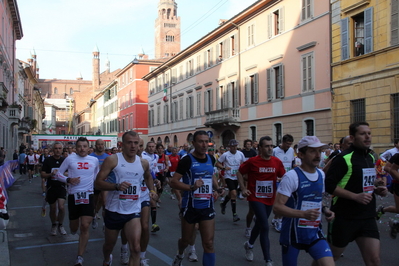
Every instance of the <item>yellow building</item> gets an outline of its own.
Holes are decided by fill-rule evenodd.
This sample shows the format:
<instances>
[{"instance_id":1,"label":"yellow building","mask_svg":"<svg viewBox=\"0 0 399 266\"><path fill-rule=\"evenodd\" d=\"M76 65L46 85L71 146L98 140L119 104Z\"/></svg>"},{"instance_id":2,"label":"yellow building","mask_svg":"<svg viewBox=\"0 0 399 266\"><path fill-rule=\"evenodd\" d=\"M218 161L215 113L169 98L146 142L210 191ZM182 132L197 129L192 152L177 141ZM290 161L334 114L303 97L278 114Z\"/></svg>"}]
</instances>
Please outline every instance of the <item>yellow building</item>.
<instances>
[{"instance_id":1,"label":"yellow building","mask_svg":"<svg viewBox=\"0 0 399 266\"><path fill-rule=\"evenodd\" d=\"M333 105L333 137L335 141L348 134L348 127L351 122L360 121L367 121L372 129L373 141L373 149L378 153L392 146L393 140L399 137L399 27L399 0L341 0L339 1L331 1L332 21L332 85L333 93L332 97Z\"/></svg>"}]
</instances>

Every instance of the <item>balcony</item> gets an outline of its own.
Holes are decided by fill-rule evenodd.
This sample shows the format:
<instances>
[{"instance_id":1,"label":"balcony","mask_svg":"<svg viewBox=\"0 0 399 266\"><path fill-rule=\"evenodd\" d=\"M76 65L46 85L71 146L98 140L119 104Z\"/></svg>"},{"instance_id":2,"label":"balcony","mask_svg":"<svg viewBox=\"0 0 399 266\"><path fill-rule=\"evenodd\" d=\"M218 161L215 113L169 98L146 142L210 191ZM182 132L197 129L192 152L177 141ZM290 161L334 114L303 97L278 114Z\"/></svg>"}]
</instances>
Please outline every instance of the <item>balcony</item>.
<instances>
[{"instance_id":1,"label":"balcony","mask_svg":"<svg viewBox=\"0 0 399 266\"><path fill-rule=\"evenodd\" d=\"M206 113L206 119L205 126L214 128L216 129L222 127L231 126L240 127L240 112L239 108L226 108L224 109L207 112Z\"/></svg>"},{"instance_id":2,"label":"balcony","mask_svg":"<svg viewBox=\"0 0 399 266\"><path fill-rule=\"evenodd\" d=\"M7 109L7 113L9 122L12 126L13 125L19 124L21 112L21 109L18 107L10 106Z\"/></svg>"},{"instance_id":3,"label":"balcony","mask_svg":"<svg viewBox=\"0 0 399 266\"><path fill-rule=\"evenodd\" d=\"M20 121L18 129L18 134L28 134L30 131L30 120L29 120L25 118L24 118Z\"/></svg>"}]
</instances>

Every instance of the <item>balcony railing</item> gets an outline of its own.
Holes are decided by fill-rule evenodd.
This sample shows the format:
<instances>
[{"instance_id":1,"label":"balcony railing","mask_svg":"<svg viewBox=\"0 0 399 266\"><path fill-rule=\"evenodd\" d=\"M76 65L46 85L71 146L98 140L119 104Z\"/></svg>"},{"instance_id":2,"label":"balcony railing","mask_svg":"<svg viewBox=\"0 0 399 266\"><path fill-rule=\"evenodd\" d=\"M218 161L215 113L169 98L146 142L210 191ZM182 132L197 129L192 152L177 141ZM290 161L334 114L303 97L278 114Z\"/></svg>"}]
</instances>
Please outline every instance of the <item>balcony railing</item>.
<instances>
[{"instance_id":1,"label":"balcony railing","mask_svg":"<svg viewBox=\"0 0 399 266\"><path fill-rule=\"evenodd\" d=\"M238 108L226 108L222 109L208 112L206 112L206 121L205 125L213 127L218 126L227 126L231 125L236 126L240 126L240 109Z\"/></svg>"}]
</instances>

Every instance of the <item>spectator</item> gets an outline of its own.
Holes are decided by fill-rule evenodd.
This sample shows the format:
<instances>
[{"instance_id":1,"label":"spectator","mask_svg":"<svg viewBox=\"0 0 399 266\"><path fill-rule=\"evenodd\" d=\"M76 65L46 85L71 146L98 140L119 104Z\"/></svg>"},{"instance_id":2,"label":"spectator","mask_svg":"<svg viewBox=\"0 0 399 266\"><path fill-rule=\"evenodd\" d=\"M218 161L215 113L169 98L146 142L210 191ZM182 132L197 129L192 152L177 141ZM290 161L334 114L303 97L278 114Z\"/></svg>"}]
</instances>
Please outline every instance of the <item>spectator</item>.
<instances>
[{"instance_id":1,"label":"spectator","mask_svg":"<svg viewBox=\"0 0 399 266\"><path fill-rule=\"evenodd\" d=\"M20 175L25 174L26 174L26 163L25 165L26 156L27 156L25 152L25 149L23 149L20 153L18 159L19 165L19 169Z\"/></svg>"}]
</instances>

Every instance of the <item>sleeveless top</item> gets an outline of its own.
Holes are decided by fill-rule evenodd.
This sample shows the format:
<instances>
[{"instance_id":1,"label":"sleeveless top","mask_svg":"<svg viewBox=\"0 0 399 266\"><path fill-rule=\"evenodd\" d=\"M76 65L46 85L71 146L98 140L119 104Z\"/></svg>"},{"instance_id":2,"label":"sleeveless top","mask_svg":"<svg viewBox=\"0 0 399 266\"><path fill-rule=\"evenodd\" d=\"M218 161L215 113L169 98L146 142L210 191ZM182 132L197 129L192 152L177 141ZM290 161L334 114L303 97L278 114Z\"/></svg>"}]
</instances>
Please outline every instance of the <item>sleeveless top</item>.
<instances>
[{"instance_id":1,"label":"sleeveless top","mask_svg":"<svg viewBox=\"0 0 399 266\"><path fill-rule=\"evenodd\" d=\"M140 213L141 211L140 193L141 187L141 183L143 179L144 170L141 163L140 157L136 155L135 160L132 164L126 161L122 153L117 153L118 162L116 167L113 169L116 179L116 183L121 183L125 181L130 183L132 185L124 191L109 191L107 196L106 203L106 209L112 212L116 212L120 214L125 214Z\"/></svg>"}]
</instances>

